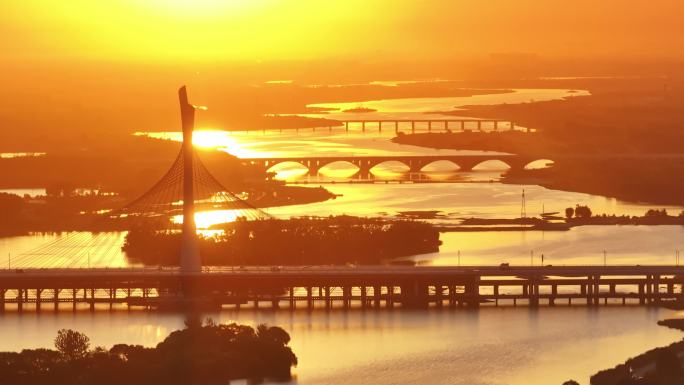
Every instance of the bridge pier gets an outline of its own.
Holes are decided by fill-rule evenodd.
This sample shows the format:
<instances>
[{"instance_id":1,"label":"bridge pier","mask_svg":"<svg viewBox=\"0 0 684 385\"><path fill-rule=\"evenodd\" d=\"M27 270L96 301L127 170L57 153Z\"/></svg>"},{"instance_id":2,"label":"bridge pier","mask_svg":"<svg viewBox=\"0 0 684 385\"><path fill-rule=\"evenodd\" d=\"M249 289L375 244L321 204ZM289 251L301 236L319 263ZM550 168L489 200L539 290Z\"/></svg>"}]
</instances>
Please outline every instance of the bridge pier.
<instances>
[{"instance_id":1,"label":"bridge pier","mask_svg":"<svg viewBox=\"0 0 684 385\"><path fill-rule=\"evenodd\" d=\"M373 289L373 301L374 307L379 308L381 305L381 290L379 286L374 286Z\"/></svg>"},{"instance_id":2,"label":"bridge pier","mask_svg":"<svg viewBox=\"0 0 684 385\"><path fill-rule=\"evenodd\" d=\"M351 287L347 286L343 286L342 291L343 308L348 309L351 307Z\"/></svg>"},{"instance_id":3,"label":"bridge pier","mask_svg":"<svg viewBox=\"0 0 684 385\"><path fill-rule=\"evenodd\" d=\"M436 305L439 309L443 307L443 294L444 288L442 285L438 285L436 286L435 287Z\"/></svg>"},{"instance_id":4,"label":"bridge pier","mask_svg":"<svg viewBox=\"0 0 684 385\"><path fill-rule=\"evenodd\" d=\"M654 290L654 301L656 304L660 304L661 300L660 294L660 290L661 276L659 275L655 275L653 276L654 280L653 284Z\"/></svg>"},{"instance_id":5,"label":"bridge pier","mask_svg":"<svg viewBox=\"0 0 684 385\"><path fill-rule=\"evenodd\" d=\"M24 295L24 290L22 289L18 289L17 292L17 304L18 310L19 312L23 311Z\"/></svg>"},{"instance_id":6,"label":"bridge pier","mask_svg":"<svg viewBox=\"0 0 684 385\"><path fill-rule=\"evenodd\" d=\"M475 276L473 277L468 277L468 281L466 282L464 291L465 297L465 305L471 308L476 308L480 306L480 299L479 286L480 276Z\"/></svg>"},{"instance_id":7,"label":"bridge pier","mask_svg":"<svg viewBox=\"0 0 684 385\"><path fill-rule=\"evenodd\" d=\"M535 308L539 306L539 286L535 279L529 281L528 285L529 303L530 306Z\"/></svg>"},{"instance_id":8,"label":"bridge pier","mask_svg":"<svg viewBox=\"0 0 684 385\"><path fill-rule=\"evenodd\" d=\"M61 290L57 288L54 288L53 291L53 309L54 311L58 311L59 309L59 297Z\"/></svg>"},{"instance_id":9,"label":"bridge pier","mask_svg":"<svg viewBox=\"0 0 684 385\"><path fill-rule=\"evenodd\" d=\"M360 288L361 308L366 309L368 305L367 294L367 289L365 285L361 285Z\"/></svg>"},{"instance_id":10,"label":"bridge pier","mask_svg":"<svg viewBox=\"0 0 684 385\"><path fill-rule=\"evenodd\" d=\"M36 311L40 312L41 310L42 295L43 289L36 289L35 291L35 295Z\"/></svg>"},{"instance_id":11,"label":"bridge pier","mask_svg":"<svg viewBox=\"0 0 684 385\"><path fill-rule=\"evenodd\" d=\"M331 290L329 286L327 286L324 288L325 296L325 306L328 310L332 308Z\"/></svg>"},{"instance_id":12,"label":"bridge pier","mask_svg":"<svg viewBox=\"0 0 684 385\"><path fill-rule=\"evenodd\" d=\"M314 305L313 304L313 296L312 294L313 290L311 286L309 286L306 288L307 302L307 307L309 310L313 309Z\"/></svg>"},{"instance_id":13,"label":"bridge pier","mask_svg":"<svg viewBox=\"0 0 684 385\"><path fill-rule=\"evenodd\" d=\"M429 286L421 282L411 282L400 286L401 294L402 307L416 309L421 309L429 307Z\"/></svg>"},{"instance_id":14,"label":"bridge pier","mask_svg":"<svg viewBox=\"0 0 684 385\"><path fill-rule=\"evenodd\" d=\"M449 306L450 308L454 308L455 307L457 303L456 296L456 288L454 285L450 285L449 287L448 285Z\"/></svg>"},{"instance_id":15,"label":"bridge pier","mask_svg":"<svg viewBox=\"0 0 684 385\"><path fill-rule=\"evenodd\" d=\"M95 310L95 290L96 289L92 288L90 290L90 310L91 312Z\"/></svg>"}]
</instances>

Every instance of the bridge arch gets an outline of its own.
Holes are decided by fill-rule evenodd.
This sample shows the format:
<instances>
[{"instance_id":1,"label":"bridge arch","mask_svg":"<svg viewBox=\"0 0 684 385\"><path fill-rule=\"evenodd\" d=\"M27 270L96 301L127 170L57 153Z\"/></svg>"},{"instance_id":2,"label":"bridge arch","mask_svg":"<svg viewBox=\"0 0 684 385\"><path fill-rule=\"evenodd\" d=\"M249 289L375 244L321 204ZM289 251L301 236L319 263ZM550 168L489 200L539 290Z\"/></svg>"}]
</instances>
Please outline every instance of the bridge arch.
<instances>
[{"instance_id":1,"label":"bridge arch","mask_svg":"<svg viewBox=\"0 0 684 385\"><path fill-rule=\"evenodd\" d=\"M343 177L347 177L352 176L360 171L361 167L360 166L349 161L343 160L336 160L323 164L321 164L318 170L319 172L328 176Z\"/></svg>"},{"instance_id":2,"label":"bridge arch","mask_svg":"<svg viewBox=\"0 0 684 385\"><path fill-rule=\"evenodd\" d=\"M408 172L411 170L411 166L404 161L396 160L382 160L374 163L370 165L368 171L376 175L384 173L393 174L400 174Z\"/></svg>"},{"instance_id":3,"label":"bridge arch","mask_svg":"<svg viewBox=\"0 0 684 385\"><path fill-rule=\"evenodd\" d=\"M432 161L422 166L419 171L429 171L427 172L434 171L441 172L456 171L461 169L461 166L457 163L451 160L446 159L444 160L438 160Z\"/></svg>"},{"instance_id":4,"label":"bridge arch","mask_svg":"<svg viewBox=\"0 0 684 385\"><path fill-rule=\"evenodd\" d=\"M481 161L477 163L470 168L473 171L495 171L508 170L512 168L511 164L502 159L492 158L492 159Z\"/></svg>"},{"instance_id":5,"label":"bridge arch","mask_svg":"<svg viewBox=\"0 0 684 385\"><path fill-rule=\"evenodd\" d=\"M291 161L287 161L277 162L267 166L266 172L276 172L276 178L281 179L291 177L296 177L305 175L312 171L304 163L293 160Z\"/></svg>"},{"instance_id":6,"label":"bridge arch","mask_svg":"<svg viewBox=\"0 0 684 385\"><path fill-rule=\"evenodd\" d=\"M551 167L554 163L554 161L553 160L544 158L545 159L539 159L531 161L526 163L523 168L526 170L542 169Z\"/></svg>"}]
</instances>

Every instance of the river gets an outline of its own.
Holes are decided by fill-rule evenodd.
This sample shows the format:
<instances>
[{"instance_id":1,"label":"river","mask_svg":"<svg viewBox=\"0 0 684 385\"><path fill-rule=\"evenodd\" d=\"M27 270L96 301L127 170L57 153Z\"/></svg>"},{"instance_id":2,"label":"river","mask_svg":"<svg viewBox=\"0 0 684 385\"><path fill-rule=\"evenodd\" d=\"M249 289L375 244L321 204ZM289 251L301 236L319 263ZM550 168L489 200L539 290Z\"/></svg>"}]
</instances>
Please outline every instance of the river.
<instances>
[{"instance_id":1,"label":"river","mask_svg":"<svg viewBox=\"0 0 684 385\"><path fill-rule=\"evenodd\" d=\"M301 363L295 371L298 384L384 384L413 383L487 385L554 385L573 378L586 385L590 375L653 347L665 345L681 338L681 333L655 325L657 320L678 315L668 310L639 307L611 307L592 309L582 307L528 308L485 307L477 311L458 310L325 312L228 310L208 315L221 322L266 323L283 326L292 336L292 346ZM466 217L520 217L522 194L525 189L527 215L563 210L576 204L588 204L595 213L641 215L652 206L624 202L601 196L552 190L532 185L508 185L497 182L503 165L487 163L474 172L459 174L459 183L348 183L356 169L347 164L336 164L322 170L320 179L310 180L301 165L289 164L277 168L279 178L295 183L340 182L324 186L339 195L337 199L313 204L271 208L267 212L278 217L339 214L395 216L401 211L440 210L442 216L434 221L447 222ZM684 230L678 226L586 226L563 232L516 232L444 233L440 252L413 257L421 263L438 265L511 264L540 264L543 253L547 264L601 264L606 256L608 264L673 264L675 251L684 248ZM4 314L0 321L3 350L50 346L58 328L74 328L89 334L94 345L110 346L118 342L154 345L171 331L183 326L183 316L168 313L113 311ZM241 157L280 157L310 155L340 155L436 154L436 150L390 143L394 129L363 133L358 126L350 129L249 132L229 132L209 126L195 133L196 146L218 148ZM123 233L70 233L66 234L40 234L0 239L0 260L6 257L12 267L44 267L41 246L63 243L53 267L129 266L120 249ZM472 104L514 103L586 95L586 91L554 90L516 90L510 93L457 98L429 98L363 102L364 107L378 109L371 117L425 117L427 112ZM382 164L372 171L379 180L402 180L406 168L396 164ZM432 178L454 175L452 164L431 164ZM161 138L180 140L180 133L146 133ZM331 105L337 108L357 107L358 103ZM683 207L667 207L670 212L680 212ZM220 215L211 217L204 225L220 219ZM328 116L345 117L339 111Z\"/></svg>"}]
</instances>

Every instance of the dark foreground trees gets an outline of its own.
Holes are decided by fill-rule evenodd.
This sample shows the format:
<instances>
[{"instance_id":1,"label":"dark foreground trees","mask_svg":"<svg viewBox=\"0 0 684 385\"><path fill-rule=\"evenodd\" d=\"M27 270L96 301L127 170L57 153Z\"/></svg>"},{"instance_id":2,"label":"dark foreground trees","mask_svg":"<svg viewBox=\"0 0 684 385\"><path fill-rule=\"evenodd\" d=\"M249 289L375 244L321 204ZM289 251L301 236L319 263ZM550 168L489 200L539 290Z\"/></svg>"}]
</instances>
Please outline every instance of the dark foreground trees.
<instances>
[{"instance_id":1,"label":"dark foreground trees","mask_svg":"<svg viewBox=\"0 0 684 385\"><path fill-rule=\"evenodd\" d=\"M80 333L63 329L55 342L59 350L37 349L0 353L0 385L89 385L96 384L100 385L199 384L213 384L226 383L232 379L246 378L251 379L268 378L278 380L289 380L291 367L297 364L297 358L288 346L290 338L287 332L278 327L258 326L256 330L250 326L234 324L220 325L210 322L203 326L192 326L172 333L154 349L136 345L118 344L109 349L99 348L81 353L87 344L87 337Z\"/></svg>"}]
</instances>

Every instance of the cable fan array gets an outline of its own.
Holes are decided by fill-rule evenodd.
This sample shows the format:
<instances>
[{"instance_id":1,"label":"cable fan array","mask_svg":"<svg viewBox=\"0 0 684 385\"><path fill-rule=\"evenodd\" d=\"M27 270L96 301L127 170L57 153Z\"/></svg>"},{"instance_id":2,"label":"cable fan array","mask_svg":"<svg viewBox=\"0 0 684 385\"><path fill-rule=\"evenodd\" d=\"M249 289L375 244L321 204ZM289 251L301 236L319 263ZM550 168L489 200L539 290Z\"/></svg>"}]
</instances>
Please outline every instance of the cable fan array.
<instances>
[{"instance_id":1,"label":"cable fan array","mask_svg":"<svg viewBox=\"0 0 684 385\"><path fill-rule=\"evenodd\" d=\"M170 217L182 215L183 203L183 184L184 164L182 150L168 171L153 187L137 199L111 214L112 217L136 216L141 217ZM229 212L233 218L242 218L247 220L268 219L270 215L248 203L243 199L223 186L207 169L198 157L197 152L193 150L193 185L195 213L220 210Z\"/></svg>"},{"instance_id":2,"label":"cable fan array","mask_svg":"<svg viewBox=\"0 0 684 385\"><path fill-rule=\"evenodd\" d=\"M69 232L55 235L53 239L29 250L8 256L8 268L68 268L123 267L129 265L121 251L125 235L123 232ZM150 220L158 220L159 224L174 225L168 220L183 214L183 155L182 150L168 171L153 187L137 199L123 207L107 214L109 221L124 219L132 225L142 224ZM193 190L195 198L195 213L218 211L222 213L220 222L239 219L255 220L272 218L269 214L251 205L239 196L231 192L212 176L200 159L197 153L193 150Z\"/></svg>"}]
</instances>

